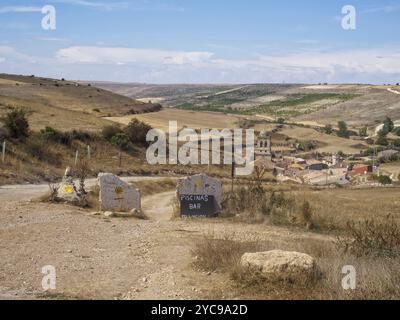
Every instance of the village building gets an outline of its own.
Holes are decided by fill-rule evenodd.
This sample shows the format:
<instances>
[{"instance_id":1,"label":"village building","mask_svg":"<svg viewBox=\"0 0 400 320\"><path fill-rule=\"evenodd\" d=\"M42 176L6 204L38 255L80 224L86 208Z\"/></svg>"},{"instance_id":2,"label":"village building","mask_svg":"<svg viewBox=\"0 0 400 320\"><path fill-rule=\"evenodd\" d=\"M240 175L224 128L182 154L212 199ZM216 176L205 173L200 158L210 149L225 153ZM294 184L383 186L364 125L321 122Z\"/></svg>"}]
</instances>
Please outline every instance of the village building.
<instances>
[{"instance_id":1,"label":"village building","mask_svg":"<svg viewBox=\"0 0 400 320\"><path fill-rule=\"evenodd\" d=\"M307 166L307 169L313 171L319 171L328 169L330 167L327 164L320 162L316 163L314 163Z\"/></svg>"},{"instance_id":2,"label":"village building","mask_svg":"<svg viewBox=\"0 0 400 320\"><path fill-rule=\"evenodd\" d=\"M261 132L258 138L256 143L255 154L256 158L259 157L264 157L270 160L272 159L271 137L271 135L266 132L266 131L262 131L264 132Z\"/></svg>"}]
</instances>

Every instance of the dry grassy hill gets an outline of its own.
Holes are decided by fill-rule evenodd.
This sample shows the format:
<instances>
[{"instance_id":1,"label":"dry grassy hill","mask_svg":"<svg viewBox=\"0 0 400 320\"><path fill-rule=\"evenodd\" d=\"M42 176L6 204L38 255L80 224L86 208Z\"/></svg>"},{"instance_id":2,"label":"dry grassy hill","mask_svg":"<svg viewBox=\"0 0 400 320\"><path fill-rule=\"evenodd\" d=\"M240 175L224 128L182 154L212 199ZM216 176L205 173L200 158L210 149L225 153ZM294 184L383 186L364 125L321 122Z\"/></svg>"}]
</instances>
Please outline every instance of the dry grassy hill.
<instances>
[{"instance_id":1,"label":"dry grassy hill","mask_svg":"<svg viewBox=\"0 0 400 320\"><path fill-rule=\"evenodd\" d=\"M46 126L51 126L59 130L83 129L91 131L96 131L109 122L101 118L108 116L120 116L128 114L146 112L159 109L158 105L144 103L106 90L94 87L89 84L83 85L75 82L34 77L35 76L24 76L0 74L0 116L7 112L11 107L24 107L28 109L32 112L30 119L31 128L35 130L40 129Z\"/></svg>"},{"instance_id":2,"label":"dry grassy hill","mask_svg":"<svg viewBox=\"0 0 400 320\"><path fill-rule=\"evenodd\" d=\"M400 87L395 85L391 86L380 86L349 84L337 85L263 84L213 85L164 85L97 83L99 87L143 101L161 102L165 105L187 110L205 112L210 111L248 116L253 115L261 116L266 118L275 119L282 117L291 122L306 122L315 126L329 124L336 125L339 120L343 120L353 127L359 127L365 125L372 126L381 122L387 115L396 120L400 119Z\"/></svg>"}]
</instances>

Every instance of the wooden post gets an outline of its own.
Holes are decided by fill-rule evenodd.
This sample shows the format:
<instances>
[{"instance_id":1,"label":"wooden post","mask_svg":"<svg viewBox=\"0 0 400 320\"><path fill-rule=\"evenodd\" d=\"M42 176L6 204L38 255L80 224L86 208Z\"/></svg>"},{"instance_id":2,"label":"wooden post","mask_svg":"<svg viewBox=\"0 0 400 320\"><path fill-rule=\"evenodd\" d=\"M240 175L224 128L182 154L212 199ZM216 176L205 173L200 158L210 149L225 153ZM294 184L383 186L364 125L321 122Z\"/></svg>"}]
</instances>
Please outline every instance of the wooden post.
<instances>
[{"instance_id":1,"label":"wooden post","mask_svg":"<svg viewBox=\"0 0 400 320\"><path fill-rule=\"evenodd\" d=\"M91 150L90 145L87 145L87 152L88 160L91 160Z\"/></svg>"},{"instance_id":2,"label":"wooden post","mask_svg":"<svg viewBox=\"0 0 400 320\"><path fill-rule=\"evenodd\" d=\"M119 167L123 166L122 165L122 154L123 153L119 152Z\"/></svg>"},{"instance_id":3,"label":"wooden post","mask_svg":"<svg viewBox=\"0 0 400 320\"><path fill-rule=\"evenodd\" d=\"M231 174L231 195L233 198L234 188L234 184L235 174L235 170L236 164L234 160L232 161Z\"/></svg>"},{"instance_id":4,"label":"wooden post","mask_svg":"<svg viewBox=\"0 0 400 320\"><path fill-rule=\"evenodd\" d=\"M76 150L75 157L75 167L77 165L79 157L79 150Z\"/></svg>"},{"instance_id":5,"label":"wooden post","mask_svg":"<svg viewBox=\"0 0 400 320\"><path fill-rule=\"evenodd\" d=\"M5 163L5 154L6 146L6 142L4 139L2 146L2 163Z\"/></svg>"}]
</instances>

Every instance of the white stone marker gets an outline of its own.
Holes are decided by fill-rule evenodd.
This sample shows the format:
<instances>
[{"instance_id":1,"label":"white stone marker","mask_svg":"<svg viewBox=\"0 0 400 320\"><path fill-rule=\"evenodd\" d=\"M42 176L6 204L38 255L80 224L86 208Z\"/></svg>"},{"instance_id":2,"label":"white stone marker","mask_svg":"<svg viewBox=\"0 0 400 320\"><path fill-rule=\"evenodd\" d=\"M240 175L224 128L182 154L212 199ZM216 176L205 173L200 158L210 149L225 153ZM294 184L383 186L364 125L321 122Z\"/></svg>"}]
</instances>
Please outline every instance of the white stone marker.
<instances>
[{"instance_id":1,"label":"white stone marker","mask_svg":"<svg viewBox=\"0 0 400 320\"><path fill-rule=\"evenodd\" d=\"M140 191L132 187L128 184L116 176L110 173L100 173L98 176L98 183L100 191L99 196L100 207L100 211L124 212L128 212L134 209L141 210L141 198Z\"/></svg>"},{"instance_id":2,"label":"white stone marker","mask_svg":"<svg viewBox=\"0 0 400 320\"><path fill-rule=\"evenodd\" d=\"M221 205L223 193L223 189L222 182L218 179L213 178L208 176L204 174L199 174L179 180L177 194L178 198L181 202L181 205L183 200L189 201L193 200L193 203L196 203L197 198L201 201L202 200L207 202L207 196L213 196L215 201L216 211L221 210ZM199 196L204 198L195 197L192 196Z\"/></svg>"}]
</instances>

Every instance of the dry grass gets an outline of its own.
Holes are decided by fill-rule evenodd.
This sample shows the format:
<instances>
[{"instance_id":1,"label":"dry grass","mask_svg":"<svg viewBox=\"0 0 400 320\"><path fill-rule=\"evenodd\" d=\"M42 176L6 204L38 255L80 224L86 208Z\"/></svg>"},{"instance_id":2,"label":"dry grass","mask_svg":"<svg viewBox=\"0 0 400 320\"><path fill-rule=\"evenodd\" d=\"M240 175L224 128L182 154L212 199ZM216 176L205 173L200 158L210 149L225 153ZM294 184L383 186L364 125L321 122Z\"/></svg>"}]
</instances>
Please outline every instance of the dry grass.
<instances>
[{"instance_id":1,"label":"dry grass","mask_svg":"<svg viewBox=\"0 0 400 320\"><path fill-rule=\"evenodd\" d=\"M321 143L322 147L315 149L321 153L333 153L341 151L346 154L350 154L359 153L360 149L354 147L354 145L358 144L361 142L352 140L341 138L334 135L329 135L319 132L314 129L301 127L291 127L287 126L280 132L283 134L291 138L299 140L318 141ZM364 147L367 148L367 145Z\"/></svg>"},{"instance_id":2,"label":"dry grass","mask_svg":"<svg viewBox=\"0 0 400 320\"><path fill-rule=\"evenodd\" d=\"M379 219L367 220L358 223L352 222L347 224L347 237L339 237L337 241L337 246L342 249L346 253L350 253L358 257L363 256L392 257L400 255L400 229L395 220L390 215L385 219Z\"/></svg>"},{"instance_id":3,"label":"dry grass","mask_svg":"<svg viewBox=\"0 0 400 320\"><path fill-rule=\"evenodd\" d=\"M360 222L373 219L386 219L389 213L394 220L398 225L400 222L400 201L398 197L399 188L376 188L355 190L339 188L335 189L296 191L291 192L297 197L307 199L310 203L314 211L313 220L317 228L324 231L346 231L348 222Z\"/></svg>"},{"instance_id":4,"label":"dry grass","mask_svg":"<svg viewBox=\"0 0 400 320\"><path fill-rule=\"evenodd\" d=\"M220 113L204 112L199 112L175 109L168 108L156 113L135 115L120 117L108 117L105 119L122 124L128 124L131 120L135 118L148 124L154 128L161 129L168 132L169 126L169 121L178 121L178 128L182 128L185 127L198 129L205 128L209 129L214 128L218 129L227 128L236 128L239 117L238 116L226 115Z\"/></svg>"},{"instance_id":5,"label":"dry grass","mask_svg":"<svg viewBox=\"0 0 400 320\"><path fill-rule=\"evenodd\" d=\"M400 258L387 258L357 257L350 254L343 254L337 250L333 243L310 239L288 244L255 241L242 243L228 238L221 240L209 236L195 242L193 253L197 258L194 266L203 270L222 272L230 278L226 290L231 291L235 298L244 299L253 299L306 300L315 299L319 300L356 299L400 299L400 293ZM239 264L240 257L246 252L268 251L275 249L303 252L309 254L314 257L321 271L321 277L312 282L306 280L293 283L280 282L272 283L258 278L242 269ZM356 284L356 290L344 290L342 286L343 277L342 270L345 265L351 265L355 267L357 273Z\"/></svg>"},{"instance_id":6,"label":"dry grass","mask_svg":"<svg viewBox=\"0 0 400 320\"><path fill-rule=\"evenodd\" d=\"M311 229L315 227L314 218L314 210L311 204L306 198L295 196L290 192L276 191L270 188L265 188L257 179L247 185L235 188L233 193L226 193L222 205L223 209L221 217L233 217L238 221L249 223L261 223L268 222L277 225L288 225L304 227Z\"/></svg>"},{"instance_id":7,"label":"dry grass","mask_svg":"<svg viewBox=\"0 0 400 320\"><path fill-rule=\"evenodd\" d=\"M132 183L136 188L140 189L141 195L143 196L147 196L159 193L170 191L175 189L177 185L177 180L175 179L170 178L166 178L164 179L151 180L147 180L137 181Z\"/></svg>"}]
</instances>

